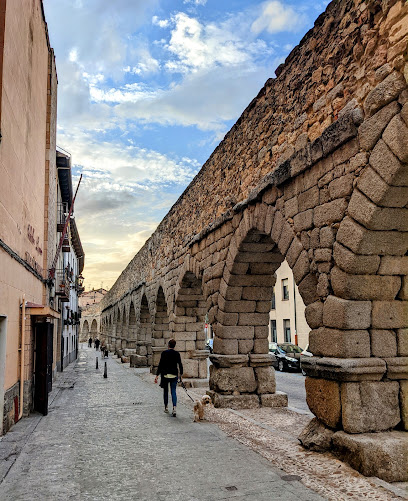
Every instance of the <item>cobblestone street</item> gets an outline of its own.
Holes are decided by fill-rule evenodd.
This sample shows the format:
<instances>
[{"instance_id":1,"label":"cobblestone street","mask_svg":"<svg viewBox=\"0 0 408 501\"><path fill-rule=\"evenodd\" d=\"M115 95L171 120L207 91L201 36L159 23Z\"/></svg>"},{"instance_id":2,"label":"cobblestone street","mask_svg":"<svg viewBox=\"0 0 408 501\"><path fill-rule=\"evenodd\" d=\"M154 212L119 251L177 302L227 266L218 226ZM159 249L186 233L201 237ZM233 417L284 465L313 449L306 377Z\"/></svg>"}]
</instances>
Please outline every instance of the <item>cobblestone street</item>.
<instances>
[{"instance_id":1,"label":"cobblestone street","mask_svg":"<svg viewBox=\"0 0 408 501\"><path fill-rule=\"evenodd\" d=\"M192 423L192 411L180 402L177 419L163 413L160 388L145 381L111 358L108 359L108 379L103 379L103 364L99 363L99 370L95 370L95 351L88 348L80 351L78 362L63 373L64 381L51 405L48 418L32 417L34 429L0 486L0 497L2 501L73 499L88 500L215 500L219 499L288 500L300 500L315 501L324 499L297 481L284 480L285 473L270 465L268 461L228 436L212 423ZM20 434L18 424L0 443L2 450Z\"/></svg>"}]
</instances>

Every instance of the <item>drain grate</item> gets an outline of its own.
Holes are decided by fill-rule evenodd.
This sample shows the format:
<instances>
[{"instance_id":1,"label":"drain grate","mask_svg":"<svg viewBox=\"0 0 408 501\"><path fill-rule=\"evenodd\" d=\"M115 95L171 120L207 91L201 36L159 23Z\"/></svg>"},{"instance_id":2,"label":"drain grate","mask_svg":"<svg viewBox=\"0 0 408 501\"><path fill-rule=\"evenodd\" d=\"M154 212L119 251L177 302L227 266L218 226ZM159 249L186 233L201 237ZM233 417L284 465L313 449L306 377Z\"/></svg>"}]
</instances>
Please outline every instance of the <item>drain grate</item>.
<instances>
[{"instance_id":1,"label":"drain grate","mask_svg":"<svg viewBox=\"0 0 408 501\"><path fill-rule=\"evenodd\" d=\"M228 491L236 491L239 489L235 486L228 486L224 488Z\"/></svg>"},{"instance_id":2,"label":"drain grate","mask_svg":"<svg viewBox=\"0 0 408 501\"><path fill-rule=\"evenodd\" d=\"M290 482L295 481L301 481L302 477L301 477L297 475L285 475L281 477L282 479L282 480Z\"/></svg>"}]
</instances>

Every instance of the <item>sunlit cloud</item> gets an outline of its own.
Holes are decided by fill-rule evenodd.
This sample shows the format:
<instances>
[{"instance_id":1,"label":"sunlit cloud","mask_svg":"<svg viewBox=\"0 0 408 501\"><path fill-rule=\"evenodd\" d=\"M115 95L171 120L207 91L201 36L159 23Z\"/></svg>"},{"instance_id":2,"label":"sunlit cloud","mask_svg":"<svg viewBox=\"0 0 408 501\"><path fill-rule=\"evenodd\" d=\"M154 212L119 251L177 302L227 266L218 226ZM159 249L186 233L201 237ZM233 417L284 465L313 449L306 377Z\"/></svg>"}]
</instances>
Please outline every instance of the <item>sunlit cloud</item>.
<instances>
[{"instance_id":1,"label":"sunlit cloud","mask_svg":"<svg viewBox=\"0 0 408 501\"><path fill-rule=\"evenodd\" d=\"M293 7L277 0L272 0L265 2L262 6L260 16L252 23L252 30L255 34L259 34L264 30L270 33L289 32L295 32L301 29L305 24L307 20L305 15L300 11Z\"/></svg>"}]
</instances>

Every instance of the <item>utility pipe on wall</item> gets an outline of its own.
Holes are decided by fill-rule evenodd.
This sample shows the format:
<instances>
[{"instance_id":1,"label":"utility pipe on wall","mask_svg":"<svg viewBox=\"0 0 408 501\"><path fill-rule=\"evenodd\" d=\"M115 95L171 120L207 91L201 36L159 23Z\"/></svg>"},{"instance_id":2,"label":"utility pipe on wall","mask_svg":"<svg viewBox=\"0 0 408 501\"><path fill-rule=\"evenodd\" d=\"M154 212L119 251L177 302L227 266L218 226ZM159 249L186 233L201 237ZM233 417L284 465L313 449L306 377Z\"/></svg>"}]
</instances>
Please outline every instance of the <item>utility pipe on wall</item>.
<instances>
[{"instance_id":1,"label":"utility pipe on wall","mask_svg":"<svg viewBox=\"0 0 408 501\"><path fill-rule=\"evenodd\" d=\"M22 330L21 337L21 354L20 377L20 409L19 413L18 420L20 420L23 414L24 389L24 371L25 339L25 311L26 309L25 294L23 294L22 307L22 319L21 326Z\"/></svg>"}]
</instances>

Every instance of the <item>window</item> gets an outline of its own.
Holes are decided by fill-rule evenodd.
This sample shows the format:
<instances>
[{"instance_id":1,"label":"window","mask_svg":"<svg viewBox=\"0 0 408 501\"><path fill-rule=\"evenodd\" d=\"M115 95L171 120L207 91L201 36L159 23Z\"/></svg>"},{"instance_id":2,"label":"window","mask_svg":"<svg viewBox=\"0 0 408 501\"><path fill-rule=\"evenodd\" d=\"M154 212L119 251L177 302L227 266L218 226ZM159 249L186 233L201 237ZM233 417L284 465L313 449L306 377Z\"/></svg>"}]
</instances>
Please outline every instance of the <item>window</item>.
<instances>
[{"instance_id":1,"label":"window","mask_svg":"<svg viewBox=\"0 0 408 501\"><path fill-rule=\"evenodd\" d=\"M271 309L274 310L276 309L275 292L275 288L273 288L271 304Z\"/></svg>"},{"instance_id":2,"label":"window","mask_svg":"<svg viewBox=\"0 0 408 501\"><path fill-rule=\"evenodd\" d=\"M285 300L289 300L289 292L288 279L282 279L282 299Z\"/></svg>"},{"instance_id":3,"label":"window","mask_svg":"<svg viewBox=\"0 0 408 501\"><path fill-rule=\"evenodd\" d=\"M284 342L289 343L291 342L291 336L290 321L289 319L285 319L284 321L283 319L284 337Z\"/></svg>"},{"instance_id":4,"label":"window","mask_svg":"<svg viewBox=\"0 0 408 501\"><path fill-rule=\"evenodd\" d=\"M277 343L277 333L276 324L276 320L270 320L271 342L272 341L273 343Z\"/></svg>"}]
</instances>

